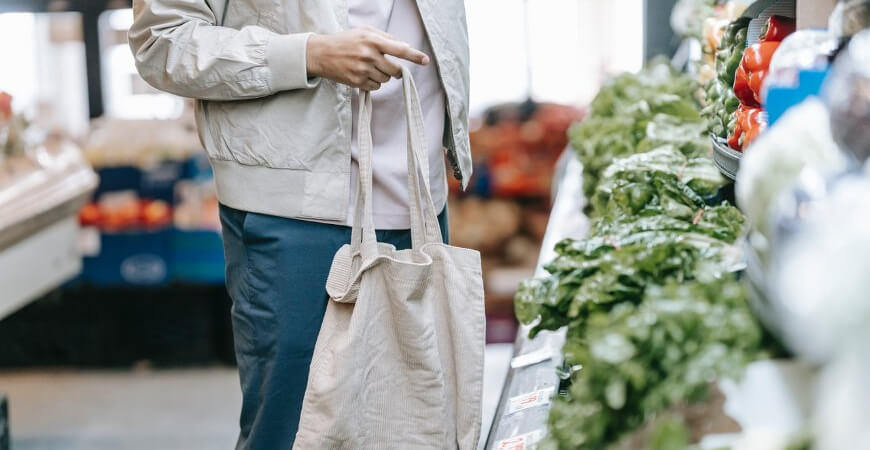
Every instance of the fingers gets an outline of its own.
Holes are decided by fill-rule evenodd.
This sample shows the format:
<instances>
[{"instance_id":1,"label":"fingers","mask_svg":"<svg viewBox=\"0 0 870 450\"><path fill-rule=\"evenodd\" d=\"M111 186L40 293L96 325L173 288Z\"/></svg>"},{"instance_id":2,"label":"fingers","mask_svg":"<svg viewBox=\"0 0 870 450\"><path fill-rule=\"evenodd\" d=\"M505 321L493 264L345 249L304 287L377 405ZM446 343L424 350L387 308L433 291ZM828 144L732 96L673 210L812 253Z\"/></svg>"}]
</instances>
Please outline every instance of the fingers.
<instances>
[{"instance_id":1,"label":"fingers","mask_svg":"<svg viewBox=\"0 0 870 450\"><path fill-rule=\"evenodd\" d=\"M364 30L370 33L372 33L386 39L392 40L396 39L390 34L384 31L371 26L365 25L367 26L360 27Z\"/></svg>"},{"instance_id":2,"label":"fingers","mask_svg":"<svg viewBox=\"0 0 870 450\"><path fill-rule=\"evenodd\" d=\"M367 80L358 87L362 90L369 91L375 91L379 89L381 85L381 84L376 82L372 80Z\"/></svg>"},{"instance_id":3,"label":"fingers","mask_svg":"<svg viewBox=\"0 0 870 450\"><path fill-rule=\"evenodd\" d=\"M378 50L387 55L391 55L417 64L423 65L428 64L429 60L428 56L422 52L411 47L406 43L391 39L381 38L376 43Z\"/></svg>"},{"instance_id":4,"label":"fingers","mask_svg":"<svg viewBox=\"0 0 870 450\"><path fill-rule=\"evenodd\" d=\"M377 70L390 76L397 78L401 78L402 72L402 68L399 64L395 62L390 60L382 55L380 57L375 59L374 64Z\"/></svg>"},{"instance_id":5,"label":"fingers","mask_svg":"<svg viewBox=\"0 0 870 450\"><path fill-rule=\"evenodd\" d=\"M374 68L369 72L368 77L369 79L378 83L385 83L390 80L391 76L377 69L378 68Z\"/></svg>"}]
</instances>

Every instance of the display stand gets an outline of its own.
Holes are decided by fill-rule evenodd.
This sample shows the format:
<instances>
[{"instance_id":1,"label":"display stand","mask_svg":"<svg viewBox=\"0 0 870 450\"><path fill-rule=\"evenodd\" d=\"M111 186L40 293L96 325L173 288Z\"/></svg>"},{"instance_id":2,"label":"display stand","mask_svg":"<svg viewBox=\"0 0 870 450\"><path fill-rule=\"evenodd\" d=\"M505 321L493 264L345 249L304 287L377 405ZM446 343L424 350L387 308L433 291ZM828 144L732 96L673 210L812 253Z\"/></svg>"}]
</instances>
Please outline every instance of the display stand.
<instances>
[{"instance_id":1,"label":"display stand","mask_svg":"<svg viewBox=\"0 0 870 450\"><path fill-rule=\"evenodd\" d=\"M540 332L534 339L528 338L529 326L523 326L519 331L514 347L514 354L486 444L486 449L503 449L520 450L530 448L546 435L547 419L549 414L551 398L559 388L560 380L556 370L562 364L561 349L565 339L564 330ZM543 266L555 257L554 247L558 241L568 238L582 239L588 228L588 220L582 212L584 201L582 186L582 166L572 150L567 149L560 160L556 175L555 198L536 271L536 277L546 276Z\"/></svg>"},{"instance_id":2,"label":"display stand","mask_svg":"<svg viewBox=\"0 0 870 450\"><path fill-rule=\"evenodd\" d=\"M62 146L38 157L44 163L41 169L28 173L13 184L0 191L0 287L0 319L13 312L31 300L69 280L81 270L82 259L78 247L79 229L77 219L78 211L96 187L97 177L83 159L76 147Z\"/></svg>"}]
</instances>

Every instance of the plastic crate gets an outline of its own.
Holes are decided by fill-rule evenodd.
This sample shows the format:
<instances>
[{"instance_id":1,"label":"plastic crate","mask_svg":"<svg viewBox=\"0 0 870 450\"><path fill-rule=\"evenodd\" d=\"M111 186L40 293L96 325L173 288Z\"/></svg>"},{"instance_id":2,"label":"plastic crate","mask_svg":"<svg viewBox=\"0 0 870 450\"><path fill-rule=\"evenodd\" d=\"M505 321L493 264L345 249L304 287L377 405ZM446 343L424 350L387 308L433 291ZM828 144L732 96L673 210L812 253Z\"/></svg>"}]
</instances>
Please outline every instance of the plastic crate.
<instances>
[{"instance_id":1,"label":"plastic crate","mask_svg":"<svg viewBox=\"0 0 870 450\"><path fill-rule=\"evenodd\" d=\"M177 182L183 178L187 169L188 161L181 162L177 161L165 161L146 169L133 166L120 166L100 168L98 172L100 182L93 199L99 199L102 194L121 191L135 191L140 198L158 199L173 204L174 196L174 189Z\"/></svg>"},{"instance_id":2,"label":"plastic crate","mask_svg":"<svg viewBox=\"0 0 870 450\"><path fill-rule=\"evenodd\" d=\"M126 191L132 191L139 192L142 181L142 172L139 168L131 166L118 166L114 167L107 167L98 169L97 172L99 176L99 184L94 194L94 199L99 199L102 194L111 192Z\"/></svg>"},{"instance_id":3,"label":"plastic crate","mask_svg":"<svg viewBox=\"0 0 870 450\"><path fill-rule=\"evenodd\" d=\"M138 192L140 197L145 198L163 200L170 204L174 204L175 186L179 180L181 180L184 172L185 162L169 161L165 161L142 171L141 180Z\"/></svg>"},{"instance_id":4,"label":"plastic crate","mask_svg":"<svg viewBox=\"0 0 870 450\"><path fill-rule=\"evenodd\" d=\"M225 268L223 244L219 233L211 230L186 230L174 229L172 235L173 278L177 281L183 282L213 284L223 284L225 277Z\"/></svg>"},{"instance_id":5,"label":"plastic crate","mask_svg":"<svg viewBox=\"0 0 870 450\"><path fill-rule=\"evenodd\" d=\"M109 233L103 232L100 236L100 251L96 256L83 258L82 281L106 285L123 285L158 286L170 281L173 267L172 254L172 228L163 230Z\"/></svg>"}]
</instances>

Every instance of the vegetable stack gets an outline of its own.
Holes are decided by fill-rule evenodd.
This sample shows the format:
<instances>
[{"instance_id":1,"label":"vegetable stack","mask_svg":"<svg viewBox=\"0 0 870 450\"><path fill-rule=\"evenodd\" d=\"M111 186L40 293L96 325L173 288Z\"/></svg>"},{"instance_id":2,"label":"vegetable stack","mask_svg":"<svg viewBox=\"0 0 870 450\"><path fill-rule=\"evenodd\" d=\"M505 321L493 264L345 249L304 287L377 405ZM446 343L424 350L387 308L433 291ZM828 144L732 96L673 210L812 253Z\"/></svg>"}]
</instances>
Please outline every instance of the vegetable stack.
<instances>
[{"instance_id":1,"label":"vegetable stack","mask_svg":"<svg viewBox=\"0 0 870 450\"><path fill-rule=\"evenodd\" d=\"M705 126L694 103L692 82L668 68L654 65L638 75L623 75L605 86L595 100L585 121L571 130L571 140L584 167L584 187L590 202L588 210L593 225L589 237L582 240L566 240L556 245L557 258L545 267L550 276L523 282L514 302L519 321L533 325L530 334L567 327L564 361L573 369L569 391L554 401L550 417L550 434L538 448L592 450L609 448L677 406L705 398L714 379L739 373L744 364L762 356L761 330L749 310L743 289L733 274L741 259L735 244L744 227L744 216L732 205L710 201L725 182L709 158L709 141L704 139Z\"/></svg>"},{"instance_id":2,"label":"vegetable stack","mask_svg":"<svg viewBox=\"0 0 870 450\"><path fill-rule=\"evenodd\" d=\"M571 144L584 164L584 190L587 196L591 196L598 181L600 172L607 168L615 157L630 155L638 151L645 151L666 143L673 143L687 156L699 155L709 151L709 144L703 135L704 125L698 111L695 99L697 84L689 77L675 72L666 61L656 61L638 74L623 74L608 82L602 89L590 105L587 119L571 128L569 134Z\"/></svg>"},{"instance_id":3,"label":"vegetable stack","mask_svg":"<svg viewBox=\"0 0 870 450\"><path fill-rule=\"evenodd\" d=\"M729 119L739 106L739 101L732 88L736 72L742 58L746 42L749 22L749 18L738 18L727 26L723 34L716 53L716 63L717 77L706 84L706 99L707 105L702 112L709 122L709 131L714 135L724 139L730 134L728 126Z\"/></svg>"},{"instance_id":4,"label":"vegetable stack","mask_svg":"<svg viewBox=\"0 0 870 450\"><path fill-rule=\"evenodd\" d=\"M733 88L734 94L740 101L740 107L733 113L729 123L730 134L728 138L728 143L731 148L741 151L748 147L751 143L767 126L762 114L762 89L771 60L781 41L795 30L795 19L779 16L770 16L762 32L759 42L751 45L744 51L733 80Z\"/></svg>"}]
</instances>

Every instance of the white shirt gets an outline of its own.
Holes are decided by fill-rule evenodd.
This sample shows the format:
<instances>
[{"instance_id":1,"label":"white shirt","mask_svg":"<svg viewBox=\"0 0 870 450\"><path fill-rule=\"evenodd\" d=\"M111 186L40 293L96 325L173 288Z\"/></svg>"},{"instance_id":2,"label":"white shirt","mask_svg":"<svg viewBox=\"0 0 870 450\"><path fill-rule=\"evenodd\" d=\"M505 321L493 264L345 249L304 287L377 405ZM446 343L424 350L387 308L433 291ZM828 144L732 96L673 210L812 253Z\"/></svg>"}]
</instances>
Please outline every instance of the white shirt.
<instances>
[{"instance_id":1,"label":"white shirt","mask_svg":"<svg viewBox=\"0 0 870 450\"><path fill-rule=\"evenodd\" d=\"M349 27L354 28L367 25L387 32L396 38L429 55L430 63L424 67L405 61L393 60L408 67L412 73L420 96L425 128L430 170L430 187L435 208L439 213L446 204L447 194L445 164L442 147L446 110L445 97L431 48L415 0L349 0ZM373 110L372 117L373 157L373 204L374 222L377 229L410 229L407 175L407 130L401 80L392 79L372 93ZM353 99L352 163L351 198L346 224L352 224L355 198L358 187L358 150L357 139L358 93L355 89Z\"/></svg>"}]
</instances>

